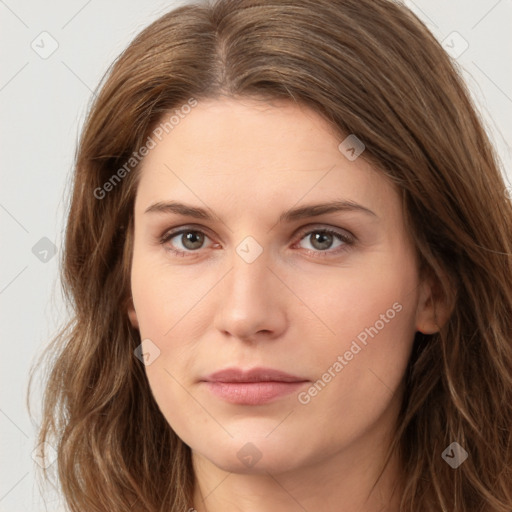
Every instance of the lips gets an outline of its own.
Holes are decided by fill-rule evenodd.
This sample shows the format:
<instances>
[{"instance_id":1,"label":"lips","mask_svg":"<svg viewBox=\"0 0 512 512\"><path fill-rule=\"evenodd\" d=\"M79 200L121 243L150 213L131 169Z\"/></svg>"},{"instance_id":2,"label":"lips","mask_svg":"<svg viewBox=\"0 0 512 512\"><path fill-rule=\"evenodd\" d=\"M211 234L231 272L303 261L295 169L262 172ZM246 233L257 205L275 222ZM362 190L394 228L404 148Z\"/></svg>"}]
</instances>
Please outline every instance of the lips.
<instances>
[{"instance_id":1,"label":"lips","mask_svg":"<svg viewBox=\"0 0 512 512\"><path fill-rule=\"evenodd\" d=\"M308 380L306 379L280 371L268 368L255 368L248 370L244 370L236 368L229 368L214 373L205 378L204 381L215 382L247 383L264 382L303 382Z\"/></svg>"},{"instance_id":2,"label":"lips","mask_svg":"<svg viewBox=\"0 0 512 512\"><path fill-rule=\"evenodd\" d=\"M228 368L211 374L202 380L210 392L216 396L230 403L241 405L260 405L274 401L296 391L309 382L307 379L278 370L267 368L255 368L248 370L244 370L237 368Z\"/></svg>"}]
</instances>

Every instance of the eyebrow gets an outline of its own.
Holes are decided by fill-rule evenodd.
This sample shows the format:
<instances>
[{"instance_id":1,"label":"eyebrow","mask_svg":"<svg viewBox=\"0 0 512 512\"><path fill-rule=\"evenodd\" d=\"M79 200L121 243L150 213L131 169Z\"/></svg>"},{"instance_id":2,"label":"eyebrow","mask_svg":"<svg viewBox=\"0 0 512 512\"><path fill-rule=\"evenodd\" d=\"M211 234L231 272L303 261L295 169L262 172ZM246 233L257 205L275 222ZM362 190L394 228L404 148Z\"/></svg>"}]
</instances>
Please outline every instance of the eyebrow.
<instances>
[{"instance_id":1,"label":"eyebrow","mask_svg":"<svg viewBox=\"0 0 512 512\"><path fill-rule=\"evenodd\" d=\"M279 222L289 222L336 212L358 212L378 218L378 215L366 207L352 201L344 200L337 200L324 203L312 204L290 209L282 213L279 218ZM151 205L146 209L144 213L172 213L204 220L213 221L214 217L206 209L189 205L174 201L168 202L158 202Z\"/></svg>"}]
</instances>

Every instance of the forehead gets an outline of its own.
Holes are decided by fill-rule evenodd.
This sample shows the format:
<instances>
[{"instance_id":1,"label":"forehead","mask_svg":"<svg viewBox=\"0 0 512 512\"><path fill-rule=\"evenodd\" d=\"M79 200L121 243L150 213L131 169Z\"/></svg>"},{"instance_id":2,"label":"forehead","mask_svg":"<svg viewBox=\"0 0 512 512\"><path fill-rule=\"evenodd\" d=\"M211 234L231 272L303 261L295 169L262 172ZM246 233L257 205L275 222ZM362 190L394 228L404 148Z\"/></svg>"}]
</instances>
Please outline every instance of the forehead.
<instances>
[{"instance_id":1,"label":"forehead","mask_svg":"<svg viewBox=\"0 0 512 512\"><path fill-rule=\"evenodd\" d=\"M199 199L210 206L225 207L229 204L238 210L238 214L251 213L304 201L345 199L372 205L372 209L384 210L397 201L396 193L386 178L360 157L351 162L337 146L344 140L313 110L285 101L266 103L254 100L221 99L201 101L162 137L143 160L137 194L136 210L142 210L151 202L164 201L176 197L197 204Z\"/></svg>"}]
</instances>

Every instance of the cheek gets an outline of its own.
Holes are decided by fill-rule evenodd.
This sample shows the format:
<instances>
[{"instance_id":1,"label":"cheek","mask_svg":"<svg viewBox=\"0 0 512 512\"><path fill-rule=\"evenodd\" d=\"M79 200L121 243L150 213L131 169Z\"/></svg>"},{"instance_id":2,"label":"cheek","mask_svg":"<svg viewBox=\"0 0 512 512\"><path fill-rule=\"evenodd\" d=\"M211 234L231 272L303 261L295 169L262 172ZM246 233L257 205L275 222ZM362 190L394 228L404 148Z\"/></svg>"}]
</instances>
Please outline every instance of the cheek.
<instances>
[{"instance_id":1,"label":"cheek","mask_svg":"<svg viewBox=\"0 0 512 512\"><path fill-rule=\"evenodd\" d=\"M196 409L197 405L186 390L192 386L194 374L193 364L200 347L195 343L204 327L202 320L206 313L201 311L208 303L201 300L216 281L207 276L200 280L195 279L182 269L178 271L169 269L160 261L156 263L146 256L141 257L134 251L131 281L132 295L138 321L141 340L147 343L154 355L145 369L152 393L159 407L169 423L178 431L186 431L186 426L191 419L202 417L201 411Z\"/></svg>"},{"instance_id":2,"label":"cheek","mask_svg":"<svg viewBox=\"0 0 512 512\"><path fill-rule=\"evenodd\" d=\"M337 376L343 373L344 377L336 380L332 388L342 387L342 394L349 389L355 390L360 384L362 394L366 394L379 379L369 370L390 380L390 387L397 386L405 371L415 333L415 319L418 296L418 280L413 258L392 254L379 260L375 257L373 263L356 268L335 269L330 277L316 280L296 280L296 292L314 312L319 321L301 327L309 333L307 337L319 341L307 357L320 376L329 370ZM338 372L333 367L339 356L343 358L343 370Z\"/></svg>"},{"instance_id":3,"label":"cheek","mask_svg":"<svg viewBox=\"0 0 512 512\"><path fill-rule=\"evenodd\" d=\"M201 279L197 279L197 272L190 267L173 267L162 264L161 256L159 262L149 257L138 257L135 253L132 267L131 286L133 299L142 338L161 339L172 336L173 331L183 323L194 324L194 318L203 305L203 299L215 284L216 274L201 272Z\"/></svg>"},{"instance_id":4,"label":"cheek","mask_svg":"<svg viewBox=\"0 0 512 512\"><path fill-rule=\"evenodd\" d=\"M357 338L364 344L365 340L378 335L380 339L388 338L398 340L402 332L407 340L414 331L414 319L417 305L418 289L417 275L412 261L404 258L399 259L393 256L381 262L374 258L372 262L358 267L329 269L315 276L301 277L288 276L288 282L293 283L293 290L303 301L314 315L313 321L303 327L318 337L323 336L325 340L323 347L334 343L338 351L345 345L350 345L350 341ZM301 323L300 317L290 321Z\"/></svg>"},{"instance_id":5,"label":"cheek","mask_svg":"<svg viewBox=\"0 0 512 512\"><path fill-rule=\"evenodd\" d=\"M318 314L334 332L311 352L309 361L316 371L316 380L301 398L301 402L311 411L329 411L330 420L343 435L358 431L379 418L389 405L400 386L409 360L415 333L415 318L418 296L417 277L413 265L386 265L386 272L368 270L356 276L355 271L351 277L328 285L323 296L318 295L316 303ZM351 420L347 423L347 411L350 411Z\"/></svg>"}]
</instances>

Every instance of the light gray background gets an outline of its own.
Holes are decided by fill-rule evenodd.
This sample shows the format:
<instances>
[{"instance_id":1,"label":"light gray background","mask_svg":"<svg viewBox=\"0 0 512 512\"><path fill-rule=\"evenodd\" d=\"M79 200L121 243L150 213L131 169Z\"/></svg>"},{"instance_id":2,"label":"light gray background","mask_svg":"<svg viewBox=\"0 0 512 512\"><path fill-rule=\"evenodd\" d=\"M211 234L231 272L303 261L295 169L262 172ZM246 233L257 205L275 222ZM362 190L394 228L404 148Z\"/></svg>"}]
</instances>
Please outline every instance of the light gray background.
<instances>
[{"instance_id":1,"label":"light gray background","mask_svg":"<svg viewBox=\"0 0 512 512\"><path fill-rule=\"evenodd\" d=\"M127 0L123 1L75 0L48 2L0 0L1 40L0 106L2 119L1 146L0 230L2 263L0 267L0 307L3 339L2 344L0 402L0 512L59 510L58 499L47 491L45 505L35 479L35 464L31 456L34 445L35 429L28 417L25 404L28 371L36 356L65 318L65 310L60 297L58 278L58 268L65 216L64 195L67 191L77 139L92 93L108 66L137 33L160 15L182 2ZM406 2L440 40L459 52L469 43L468 49L457 58L501 158L508 185L512 182L512 80L511 57L512 0L417 0ZM55 245L58 252L53 258L47 241L39 242L44 236ZM40 56L51 49L54 39L59 46L47 59ZM51 36L39 35L46 30Z\"/></svg>"}]
</instances>

